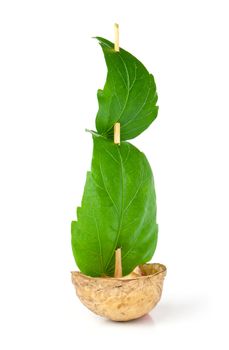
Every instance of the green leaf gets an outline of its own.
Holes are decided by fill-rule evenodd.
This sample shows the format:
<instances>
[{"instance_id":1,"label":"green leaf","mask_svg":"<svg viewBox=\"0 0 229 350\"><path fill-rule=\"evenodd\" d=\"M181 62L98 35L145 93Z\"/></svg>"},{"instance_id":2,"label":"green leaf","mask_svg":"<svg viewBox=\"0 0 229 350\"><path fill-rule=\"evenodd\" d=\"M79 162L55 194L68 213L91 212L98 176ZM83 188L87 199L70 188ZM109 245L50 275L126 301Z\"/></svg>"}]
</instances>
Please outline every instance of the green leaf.
<instances>
[{"instance_id":1,"label":"green leaf","mask_svg":"<svg viewBox=\"0 0 229 350\"><path fill-rule=\"evenodd\" d=\"M130 273L137 265L142 264L150 260L156 248L158 227L156 221L156 201L152 171L145 155L128 142L121 142L120 146L105 138L100 136L93 135L94 146L91 171L87 175L81 207L77 209L77 221L72 221L72 247L74 256L79 269L84 273L91 276L114 275L114 253L117 248L122 247L122 262L124 275Z\"/></svg>"},{"instance_id":2,"label":"green leaf","mask_svg":"<svg viewBox=\"0 0 229 350\"><path fill-rule=\"evenodd\" d=\"M138 59L126 51L122 49L117 53L114 49L114 44L107 40L97 36L103 51L108 69L106 82L103 90L99 90L97 95L99 104L99 108L96 119L96 127L99 134L104 135L109 138L113 138L113 126L116 122L120 122L121 126L121 140L128 140L133 138L142 133L153 121L156 117L158 112L156 87L155 82L153 77Z\"/></svg>"}]
</instances>

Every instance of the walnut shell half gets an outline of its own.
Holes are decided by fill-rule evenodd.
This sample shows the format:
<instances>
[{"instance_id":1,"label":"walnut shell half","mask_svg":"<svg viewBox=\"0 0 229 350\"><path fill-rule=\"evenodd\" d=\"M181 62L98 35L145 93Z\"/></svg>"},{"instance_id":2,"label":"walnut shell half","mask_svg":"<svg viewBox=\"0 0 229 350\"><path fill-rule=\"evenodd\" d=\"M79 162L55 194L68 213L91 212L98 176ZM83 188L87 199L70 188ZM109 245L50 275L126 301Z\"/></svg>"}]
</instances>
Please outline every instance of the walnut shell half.
<instances>
[{"instance_id":1,"label":"walnut shell half","mask_svg":"<svg viewBox=\"0 0 229 350\"><path fill-rule=\"evenodd\" d=\"M75 287L77 295L85 306L93 312L99 315L115 321L126 321L138 318L146 314L153 309L160 300L162 291L164 278L166 274L166 267L161 264L155 263L153 264L145 264L140 266L142 275L128 278L119 278L93 277L87 276L79 272L72 272L72 281Z\"/></svg>"}]
</instances>

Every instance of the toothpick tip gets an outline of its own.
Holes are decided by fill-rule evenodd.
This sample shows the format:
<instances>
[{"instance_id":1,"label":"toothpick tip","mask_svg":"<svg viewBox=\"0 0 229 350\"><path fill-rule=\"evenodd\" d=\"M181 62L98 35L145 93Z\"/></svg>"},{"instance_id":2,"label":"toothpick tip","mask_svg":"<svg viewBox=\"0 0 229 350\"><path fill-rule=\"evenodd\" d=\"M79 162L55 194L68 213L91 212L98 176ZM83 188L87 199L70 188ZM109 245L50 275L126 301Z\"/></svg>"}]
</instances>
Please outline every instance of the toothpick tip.
<instances>
[{"instance_id":1,"label":"toothpick tip","mask_svg":"<svg viewBox=\"0 0 229 350\"><path fill-rule=\"evenodd\" d=\"M114 25L115 39L114 48L117 53L119 50L119 26L116 22Z\"/></svg>"}]
</instances>

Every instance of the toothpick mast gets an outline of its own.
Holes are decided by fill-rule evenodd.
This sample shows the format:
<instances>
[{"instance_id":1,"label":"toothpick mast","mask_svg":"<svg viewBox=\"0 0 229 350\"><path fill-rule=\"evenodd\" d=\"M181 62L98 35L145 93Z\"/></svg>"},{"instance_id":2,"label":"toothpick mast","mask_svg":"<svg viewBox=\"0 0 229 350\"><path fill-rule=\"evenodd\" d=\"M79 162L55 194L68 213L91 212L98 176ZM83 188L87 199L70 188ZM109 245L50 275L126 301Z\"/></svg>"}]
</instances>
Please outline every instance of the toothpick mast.
<instances>
[{"instance_id":1,"label":"toothpick mast","mask_svg":"<svg viewBox=\"0 0 229 350\"><path fill-rule=\"evenodd\" d=\"M114 47L115 51L119 51L119 26L116 22L114 25L115 38L115 42Z\"/></svg>"},{"instance_id":2,"label":"toothpick mast","mask_svg":"<svg viewBox=\"0 0 229 350\"><path fill-rule=\"evenodd\" d=\"M114 31L115 37L114 48L116 52L119 52L119 26L116 22L114 25ZM115 123L114 126L114 143L116 144L120 144L120 123Z\"/></svg>"},{"instance_id":3,"label":"toothpick mast","mask_svg":"<svg viewBox=\"0 0 229 350\"><path fill-rule=\"evenodd\" d=\"M121 278L122 276L122 267L121 252L121 248L118 248L115 252L115 270L114 277L117 278Z\"/></svg>"},{"instance_id":4,"label":"toothpick mast","mask_svg":"<svg viewBox=\"0 0 229 350\"><path fill-rule=\"evenodd\" d=\"M114 124L114 143L120 145L120 123L118 122Z\"/></svg>"},{"instance_id":5,"label":"toothpick mast","mask_svg":"<svg viewBox=\"0 0 229 350\"><path fill-rule=\"evenodd\" d=\"M115 252L115 268L114 277L117 278L121 278L122 276L122 263L121 252L121 248L118 248ZM114 124L114 143L120 145L120 123L118 122ZM115 40L114 47L115 51L119 52L119 25L116 23L115 22L114 28L115 36Z\"/></svg>"}]
</instances>

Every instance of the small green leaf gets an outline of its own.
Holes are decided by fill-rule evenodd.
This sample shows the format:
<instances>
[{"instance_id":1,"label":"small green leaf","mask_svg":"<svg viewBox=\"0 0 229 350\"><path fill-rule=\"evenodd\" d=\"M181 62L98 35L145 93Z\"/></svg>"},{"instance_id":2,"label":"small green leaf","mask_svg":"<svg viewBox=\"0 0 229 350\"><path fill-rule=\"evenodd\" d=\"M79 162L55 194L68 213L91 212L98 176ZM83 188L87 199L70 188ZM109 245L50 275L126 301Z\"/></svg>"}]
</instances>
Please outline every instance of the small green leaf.
<instances>
[{"instance_id":1,"label":"small green leaf","mask_svg":"<svg viewBox=\"0 0 229 350\"><path fill-rule=\"evenodd\" d=\"M132 145L126 142L121 142L120 146L116 145L111 141L101 136L93 135L94 146L91 171L87 175L81 207L77 209L77 221L72 221L72 249L77 265L83 273L92 276L100 276L105 275L114 276L114 253L117 248L122 247L122 262L124 275L130 273L137 265L142 264L150 260L156 248L158 227L156 221L156 201L152 171L145 155Z\"/></svg>"},{"instance_id":2,"label":"small green leaf","mask_svg":"<svg viewBox=\"0 0 229 350\"><path fill-rule=\"evenodd\" d=\"M158 112L156 87L154 79L152 75L147 70L140 61L128 52L122 49L118 53L114 49L114 44L107 40L97 36L103 51L108 70L106 82L103 90L98 90L97 94L99 105L99 110L96 119L96 127L99 134L104 135L109 138L113 138L113 127L116 122L120 122L121 126L121 140L126 140L131 139L142 133L153 121L156 117Z\"/></svg>"}]
</instances>

